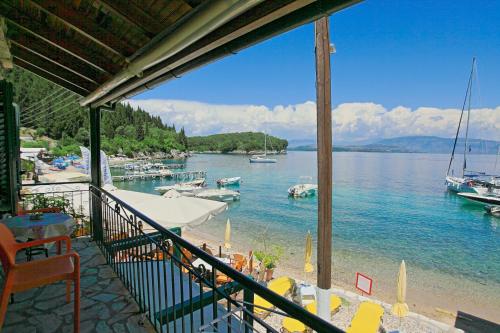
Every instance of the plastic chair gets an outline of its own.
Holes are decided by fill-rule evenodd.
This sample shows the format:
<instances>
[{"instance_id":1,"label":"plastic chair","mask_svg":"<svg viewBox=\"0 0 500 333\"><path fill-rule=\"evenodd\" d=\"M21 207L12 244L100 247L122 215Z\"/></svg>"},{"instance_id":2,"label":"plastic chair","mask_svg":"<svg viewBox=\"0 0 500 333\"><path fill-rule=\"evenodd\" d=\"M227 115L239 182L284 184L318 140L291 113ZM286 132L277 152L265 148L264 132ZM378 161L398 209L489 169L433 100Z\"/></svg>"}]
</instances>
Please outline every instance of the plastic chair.
<instances>
[{"instance_id":1,"label":"plastic chair","mask_svg":"<svg viewBox=\"0 0 500 333\"><path fill-rule=\"evenodd\" d=\"M0 330L3 325L7 309L10 294L23 291L64 280L66 281L66 300L69 304L71 300L70 288L72 279L74 282L74 332L79 332L80 321L79 307L80 309L80 261L79 256L76 252L71 252L71 242L69 236L61 236L42 239L24 243L17 243L12 233L4 224L0 224L0 257L5 275L5 281L0 302ZM58 255L44 259L16 264L15 256L18 251L25 248L40 245L51 242L61 242L66 241L66 253L62 255Z\"/></svg>"}]
</instances>

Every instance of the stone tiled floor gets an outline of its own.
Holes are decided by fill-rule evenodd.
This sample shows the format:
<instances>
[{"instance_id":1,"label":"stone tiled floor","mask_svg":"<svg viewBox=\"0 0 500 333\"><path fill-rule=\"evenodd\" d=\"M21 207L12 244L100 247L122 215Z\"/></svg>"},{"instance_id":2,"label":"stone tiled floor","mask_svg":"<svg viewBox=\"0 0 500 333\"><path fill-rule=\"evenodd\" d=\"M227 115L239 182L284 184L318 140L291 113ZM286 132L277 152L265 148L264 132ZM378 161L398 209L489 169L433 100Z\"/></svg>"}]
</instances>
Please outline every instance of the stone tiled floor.
<instances>
[{"instance_id":1,"label":"stone tiled floor","mask_svg":"<svg viewBox=\"0 0 500 333\"><path fill-rule=\"evenodd\" d=\"M72 241L72 248L81 255L81 332L123 333L121 332L155 332L148 319L140 314L138 306L111 268L106 264L105 260L97 246L87 238L79 238ZM9 305L4 326L2 332L9 333L34 332L38 333L53 332L73 332L73 302L66 304L65 299L65 287L63 282L20 293L15 294L15 302ZM24 254L19 253L18 261L26 260Z\"/></svg>"}]
</instances>

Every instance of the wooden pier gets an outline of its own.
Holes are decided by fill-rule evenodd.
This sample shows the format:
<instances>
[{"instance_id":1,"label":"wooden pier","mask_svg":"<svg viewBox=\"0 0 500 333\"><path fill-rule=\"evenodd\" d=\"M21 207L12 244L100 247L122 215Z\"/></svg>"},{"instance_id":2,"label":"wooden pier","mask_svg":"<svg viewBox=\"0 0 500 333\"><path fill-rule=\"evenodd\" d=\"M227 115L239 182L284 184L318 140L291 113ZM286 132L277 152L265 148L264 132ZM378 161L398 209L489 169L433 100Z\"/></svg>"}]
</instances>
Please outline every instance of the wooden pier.
<instances>
[{"instance_id":1,"label":"wooden pier","mask_svg":"<svg viewBox=\"0 0 500 333\"><path fill-rule=\"evenodd\" d=\"M205 178L207 173L206 171L188 171L184 172L176 172L169 174L157 172L153 172L140 174L132 174L117 176L113 176L113 181L125 181L146 180L161 179L166 178L174 180L192 180L198 178Z\"/></svg>"},{"instance_id":2,"label":"wooden pier","mask_svg":"<svg viewBox=\"0 0 500 333\"><path fill-rule=\"evenodd\" d=\"M160 167L163 169L182 169L186 167L186 164L164 164ZM125 165L130 164L135 164L133 163L122 163L124 164L119 164L111 165L110 168L125 169ZM144 165L142 164L137 164L135 165L140 168ZM152 167L153 169L157 169L157 167Z\"/></svg>"}]
</instances>

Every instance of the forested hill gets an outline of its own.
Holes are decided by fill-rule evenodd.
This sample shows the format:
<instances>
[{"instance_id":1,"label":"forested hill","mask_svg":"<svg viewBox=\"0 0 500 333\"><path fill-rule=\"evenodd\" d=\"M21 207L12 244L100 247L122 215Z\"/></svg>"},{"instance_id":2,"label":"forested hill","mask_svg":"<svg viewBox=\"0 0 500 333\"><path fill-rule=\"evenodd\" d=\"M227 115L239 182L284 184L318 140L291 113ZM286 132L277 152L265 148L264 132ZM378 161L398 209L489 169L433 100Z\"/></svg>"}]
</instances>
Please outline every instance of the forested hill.
<instances>
[{"instance_id":1,"label":"forested hill","mask_svg":"<svg viewBox=\"0 0 500 333\"><path fill-rule=\"evenodd\" d=\"M240 133L236 133L218 134L206 136L201 136L189 137L188 142L189 150L201 152L219 152L226 153L235 151L239 151L248 153L252 151L264 151L264 133L248 132L242 132ZM268 151L278 151L286 150L288 144L287 140L267 135L267 147Z\"/></svg>"},{"instance_id":2,"label":"forested hill","mask_svg":"<svg viewBox=\"0 0 500 333\"><path fill-rule=\"evenodd\" d=\"M58 141L54 151L58 156L70 153L79 153L79 145L89 146L89 125L88 110L79 106L77 95L29 72L16 67L8 72L0 72L0 77L4 77L13 84L15 93L14 100L21 108L21 126L36 130L36 136L40 138L47 136ZM173 126L164 125L159 117L152 116L139 108L134 109L129 104L118 104L114 112L103 112L101 124L103 150L109 154L123 153L130 156L140 153L169 152L173 149L183 150L187 149L187 139L182 128L178 134Z\"/></svg>"}]
</instances>

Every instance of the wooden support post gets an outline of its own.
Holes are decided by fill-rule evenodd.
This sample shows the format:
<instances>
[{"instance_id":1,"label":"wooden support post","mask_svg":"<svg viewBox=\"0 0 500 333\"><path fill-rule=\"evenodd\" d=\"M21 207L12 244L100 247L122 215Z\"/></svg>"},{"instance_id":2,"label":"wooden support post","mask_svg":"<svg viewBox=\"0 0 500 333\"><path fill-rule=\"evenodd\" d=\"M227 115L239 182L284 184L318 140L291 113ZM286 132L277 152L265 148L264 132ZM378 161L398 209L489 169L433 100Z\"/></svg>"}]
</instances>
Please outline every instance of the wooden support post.
<instances>
[{"instance_id":1,"label":"wooden support post","mask_svg":"<svg viewBox=\"0 0 500 333\"><path fill-rule=\"evenodd\" d=\"M100 189L102 181L101 179L100 136L100 108L89 108L90 118L90 154L91 152L90 162L91 184ZM102 241L102 222L101 199L100 192L97 192L90 190L91 208L91 220L93 239L98 243Z\"/></svg>"},{"instance_id":2,"label":"wooden support post","mask_svg":"<svg viewBox=\"0 0 500 333\"><path fill-rule=\"evenodd\" d=\"M331 85L330 60L329 17L323 17L315 22L315 40L317 107L317 155L318 177L318 236L317 253L318 315L325 320L330 320L329 304L331 281L332 247L332 134L331 111Z\"/></svg>"},{"instance_id":3,"label":"wooden support post","mask_svg":"<svg viewBox=\"0 0 500 333\"><path fill-rule=\"evenodd\" d=\"M90 108L90 141L91 163L91 182L93 186L99 187L101 186L100 149L100 108Z\"/></svg>"}]
</instances>

